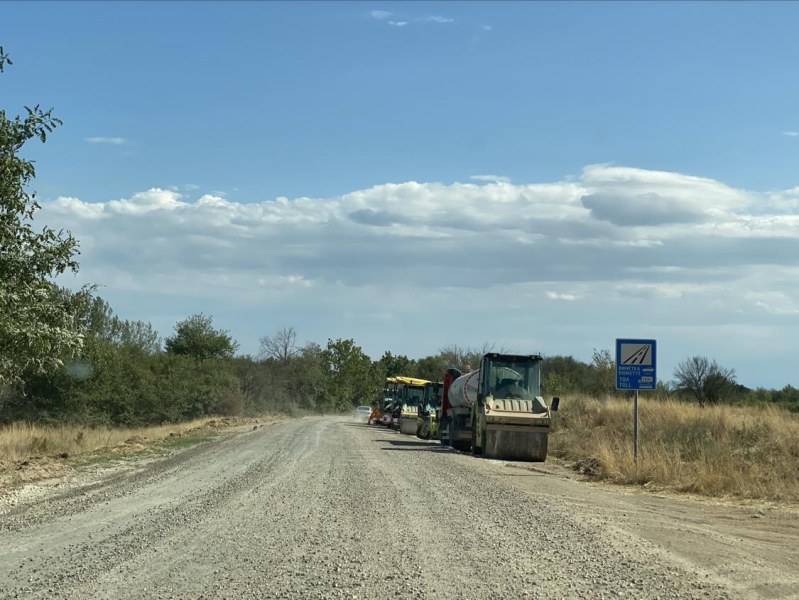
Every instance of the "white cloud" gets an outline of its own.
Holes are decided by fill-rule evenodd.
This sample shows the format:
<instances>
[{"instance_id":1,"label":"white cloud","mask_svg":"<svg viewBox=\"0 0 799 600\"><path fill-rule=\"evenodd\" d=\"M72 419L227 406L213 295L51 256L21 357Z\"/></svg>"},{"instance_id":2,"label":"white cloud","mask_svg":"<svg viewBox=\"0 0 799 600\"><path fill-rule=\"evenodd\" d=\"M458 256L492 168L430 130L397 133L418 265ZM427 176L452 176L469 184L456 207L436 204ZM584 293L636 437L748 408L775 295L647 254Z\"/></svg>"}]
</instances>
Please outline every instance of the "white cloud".
<instances>
[{"instance_id":1,"label":"white cloud","mask_svg":"<svg viewBox=\"0 0 799 600\"><path fill-rule=\"evenodd\" d=\"M90 137L84 138L84 141L88 143L95 144L122 145L127 143L126 139L122 137L112 137L96 136L94 137Z\"/></svg>"},{"instance_id":2,"label":"white cloud","mask_svg":"<svg viewBox=\"0 0 799 600\"><path fill-rule=\"evenodd\" d=\"M777 315L787 315L792 316L799 315L799 298L794 293L792 298L788 293L773 291L749 291L744 294L745 299L751 302L759 308L769 313Z\"/></svg>"},{"instance_id":3,"label":"white cloud","mask_svg":"<svg viewBox=\"0 0 799 600\"><path fill-rule=\"evenodd\" d=\"M385 22L390 26L399 27L404 27L408 25L410 21L442 24L453 23L454 19L438 15L432 15L421 17L412 17L404 14L402 19L396 18L396 13L390 11L380 10L374 10L369 13L371 17L377 20Z\"/></svg>"},{"instance_id":4,"label":"white cloud","mask_svg":"<svg viewBox=\"0 0 799 600\"><path fill-rule=\"evenodd\" d=\"M795 131L782 131L783 135L791 137L799 137L799 132Z\"/></svg>"},{"instance_id":5,"label":"white cloud","mask_svg":"<svg viewBox=\"0 0 799 600\"><path fill-rule=\"evenodd\" d=\"M423 19L426 22L430 22L442 24L450 23L454 22L454 19L441 16L437 15L431 15L433 16L428 16Z\"/></svg>"},{"instance_id":6,"label":"white cloud","mask_svg":"<svg viewBox=\"0 0 799 600\"><path fill-rule=\"evenodd\" d=\"M757 351L739 343L739 331L773 332L776 345L789 345L799 308L799 188L762 193L734 188L714 180L682 174L594 164L572 180L521 184L486 175L471 176L468 182L384 184L329 198L279 198L264 202L156 188L99 203L66 196L44 204L39 218L52 227L70 229L82 243L80 282L104 284L101 292L124 317L150 320L167 333L173 322L195 311L218 315L249 352L257 349L257 337L271 333L267 318L295 325L308 339L323 343L327 337L354 337L372 355L388 350L420 357L450 343L478 345L485 340L514 342L514 350L572 354L589 358L592 348L609 347L615 337L661 335L664 357L704 353L721 346L741 376L759 377ZM703 338L690 335L691 328L715 326L721 334Z\"/></svg>"},{"instance_id":7,"label":"white cloud","mask_svg":"<svg viewBox=\"0 0 799 600\"><path fill-rule=\"evenodd\" d=\"M577 296L571 294L555 292L551 291L547 291L546 294L547 298L554 300L572 302L577 300Z\"/></svg>"},{"instance_id":8,"label":"white cloud","mask_svg":"<svg viewBox=\"0 0 799 600\"><path fill-rule=\"evenodd\" d=\"M487 174L489 175L471 175L469 178L472 180L488 182L501 182L508 183L512 180L508 177L504 176L493 175Z\"/></svg>"}]
</instances>

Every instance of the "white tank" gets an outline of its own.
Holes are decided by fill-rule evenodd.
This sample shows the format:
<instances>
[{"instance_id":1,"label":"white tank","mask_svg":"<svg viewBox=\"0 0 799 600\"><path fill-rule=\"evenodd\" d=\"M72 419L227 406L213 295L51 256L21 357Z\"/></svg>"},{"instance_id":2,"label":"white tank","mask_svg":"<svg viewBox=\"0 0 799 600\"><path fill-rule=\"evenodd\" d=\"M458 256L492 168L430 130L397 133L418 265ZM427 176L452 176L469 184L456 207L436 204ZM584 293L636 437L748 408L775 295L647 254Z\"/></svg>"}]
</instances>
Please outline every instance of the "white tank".
<instances>
[{"instance_id":1,"label":"white tank","mask_svg":"<svg viewBox=\"0 0 799 600\"><path fill-rule=\"evenodd\" d=\"M449 402L454 407L463 407L470 408L477 399L478 389L480 374L480 368L462 376L453 381L450 385L448 392Z\"/></svg>"}]
</instances>

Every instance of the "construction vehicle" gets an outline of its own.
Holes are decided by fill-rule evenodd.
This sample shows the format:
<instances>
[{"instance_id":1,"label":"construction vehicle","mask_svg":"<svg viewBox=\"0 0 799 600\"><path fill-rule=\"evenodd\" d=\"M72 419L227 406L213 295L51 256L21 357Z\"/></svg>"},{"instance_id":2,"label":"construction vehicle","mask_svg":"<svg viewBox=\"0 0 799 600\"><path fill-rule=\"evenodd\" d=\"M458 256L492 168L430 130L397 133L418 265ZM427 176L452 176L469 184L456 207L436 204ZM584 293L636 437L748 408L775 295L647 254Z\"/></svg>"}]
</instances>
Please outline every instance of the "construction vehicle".
<instances>
[{"instance_id":1,"label":"construction vehicle","mask_svg":"<svg viewBox=\"0 0 799 600\"><path fill-rule=\"evenodd\" d=\"M422 402L424 395L425 386L431 382L418 378L398 376L396 379L397 390L396 401L393 407L393 414L396 420L396 428L402 433L410 435L415 435L417 430L417 419L419 412L419 408Z\"/></svg>"},{"instance_id":2,"label":"construction vehicle","mask_svg":"<svg viewBox=\"0 0 799 600\"><path fill-rule=\"evenodd\" d=\"M537 355L516 355L488 353L481 358L479 369L464 374L455 369L448 370L444 377L439 427L441 444L483 455L488 458L508 460L542 461L546 459L551 421L551 411L558 411L559 398L554 398L549 408L541 396L541 365L544 357Z\"/></svg>"},{"instance_id":3,"label":"construction vehicle","mask_svg":"<svg viewBox=\"0 0 799 600\"><path fill-rule=\"evenodd\" d=\"M424 388L424 394L417 418L417 426L416 435L421 439L438 439L438 425L437 414L441 405L441 395L443 383L439 382L427 382Z\"/></svg>"},{"instance_id":4,"label":"construction vehicle","mask_svg":"<svg viewBox=\"0 0 799 600\"><path fill-rule=\"evenodd\" d=\"M391 427L393 419L392 416L392 411L395 400L397 396L397 377L387 377L385 381L384 391L380 404L380 412L379 423L387 427Z\"/></svg>"}]
</instances>

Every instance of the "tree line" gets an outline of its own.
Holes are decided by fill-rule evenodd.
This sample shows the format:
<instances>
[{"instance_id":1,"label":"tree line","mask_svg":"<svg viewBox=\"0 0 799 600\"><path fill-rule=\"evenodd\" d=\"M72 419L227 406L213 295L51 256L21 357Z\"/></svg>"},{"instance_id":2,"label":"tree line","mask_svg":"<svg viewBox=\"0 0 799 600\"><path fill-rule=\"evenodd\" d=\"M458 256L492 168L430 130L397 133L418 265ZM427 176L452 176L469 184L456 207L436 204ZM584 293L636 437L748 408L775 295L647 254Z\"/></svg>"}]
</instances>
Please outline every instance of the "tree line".
<instances>
[{"instance_id":1,"label":"tree line","mask_svg":"<svg viewBox=\"0 0 799 600\"><path fill-rule=\"evenodd\" d=\"M332 413L348 411L358 404L373 405L381 396L385 377L401 374L439 382L447 368L477 367L486 351L508 352L487 343L475 349L452 344L431 355L416 359L387 351L377 360L371 359L353 339L329 339L324 346L311 342L299 346L295 328L286 326L260 339L260 351L257 356L237 354L238 345L229 333L214 326L212 317L197 313L177 323L172 334L163 340L148 322L122 320L101 297L60 290L82 331L82 348L78 354L45 371L31 365L13 386L7 386L0 398L0 423L23 420L50 423L70 422L91 425L139 426L175 422L213 415L260 415L266 413ZM734 371L721 368L715 361L693 356L678 365L673 383L660 382L652 397L656 399L675 398L700 404L774 402L795 410L799 403L799 391L789 386L780 390L750 390L736 383ZM594 350L590 363L567 356L543 357L542 393L546 396L582 394L605 398L629 395L615 390L614 361L609 350Z\"/></svg>"}]
</instances>

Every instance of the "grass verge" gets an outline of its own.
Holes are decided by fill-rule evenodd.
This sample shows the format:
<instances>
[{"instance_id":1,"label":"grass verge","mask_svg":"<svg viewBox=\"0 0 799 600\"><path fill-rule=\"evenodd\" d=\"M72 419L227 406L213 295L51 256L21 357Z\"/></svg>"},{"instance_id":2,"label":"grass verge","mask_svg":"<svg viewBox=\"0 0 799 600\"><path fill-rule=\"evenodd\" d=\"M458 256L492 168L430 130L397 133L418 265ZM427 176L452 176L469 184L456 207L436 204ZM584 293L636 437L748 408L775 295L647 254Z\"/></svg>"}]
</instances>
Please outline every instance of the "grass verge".
<instances>
[{"instance_id":1,"label":"grass verge","mask_svg":"<svg viewBox=\"0 0 799 600\"><path fill-rule=\"evenodd\" d=\"M639 461L636 467L633 454L633 400L609 400L605 402L586 396L563 397L562 409L550 440L550 453L571 463L575 469L594 478L619 483L644 485L652 489L665 489L709 496L799 502L799 418L785 410L773 407L711 406L702 409L698 405L667 401L655 401L642 396L639 403Z\"/></svg>"},{"instance_id":2,"label":"grass verge","mask_svg":"<svg viewBox=\"0 0 799 600\"><path fill-rule=\"evenodd\" d=\"M256 418L206 418L183 423L137 428L120 428L68 426L42 426L26 423L18 423L0 427L0 487L67 474L74 467L138 458L143 454L163 454L201 443L217 436L221 431L239 427L256 427L280 420L278 415Z\"/></svg>"}]
</instances>

